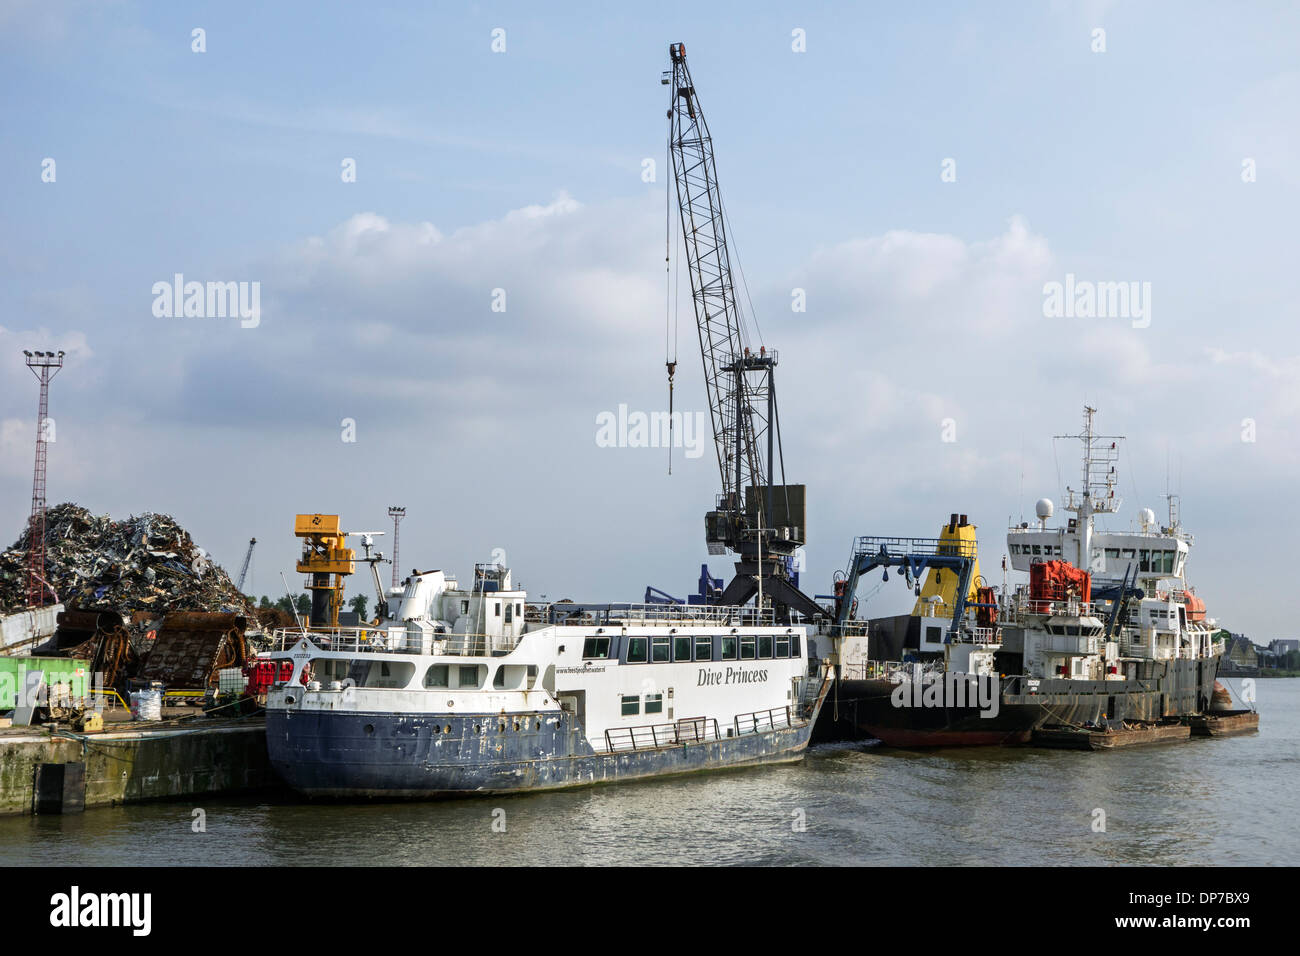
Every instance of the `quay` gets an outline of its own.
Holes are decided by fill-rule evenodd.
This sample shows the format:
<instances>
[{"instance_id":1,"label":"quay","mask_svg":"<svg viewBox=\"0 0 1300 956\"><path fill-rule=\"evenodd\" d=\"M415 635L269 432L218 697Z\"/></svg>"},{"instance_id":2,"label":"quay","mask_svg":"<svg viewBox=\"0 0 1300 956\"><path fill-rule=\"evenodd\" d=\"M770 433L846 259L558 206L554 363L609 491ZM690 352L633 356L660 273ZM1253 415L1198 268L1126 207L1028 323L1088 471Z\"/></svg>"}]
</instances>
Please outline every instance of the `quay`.
<instances>
[{"instance_id":1,"label":"quay","mask_svg":"<svg viewBox=\"0 0 1300 956\"><path fill-rule=\"evenodd\" d=\"M278 785L267 756L264 719L259 715L239 719L219 720L197 718L171 722L106 721L104 732L81 734L59 726L9 727L0 730L0 814L68 813L94 807L260 790Z\"/></svg>"}]
</instances>

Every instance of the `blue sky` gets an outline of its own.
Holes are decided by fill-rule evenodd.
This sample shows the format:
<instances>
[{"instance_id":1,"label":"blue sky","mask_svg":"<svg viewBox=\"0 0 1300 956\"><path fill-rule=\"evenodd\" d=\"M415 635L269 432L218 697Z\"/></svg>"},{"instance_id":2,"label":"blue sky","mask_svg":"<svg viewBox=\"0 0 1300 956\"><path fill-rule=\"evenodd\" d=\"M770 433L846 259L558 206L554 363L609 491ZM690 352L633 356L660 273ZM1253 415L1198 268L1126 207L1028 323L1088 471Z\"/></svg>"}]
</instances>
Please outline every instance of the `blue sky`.
<instances>
[{"instance_id":1,"label":"blue sky","mask_svg":"<svg viewBox=\"0 0 1300 956\"><path fill-rule=\"evenodd\" d=\"M290 523L295 510L341 511L348 526L383 528L388 504L405 503L404 562L459 569L504 548L526 586L552 597L633 599L648 582L681 594L705 557L699 528L717 477L709 458L682 462L669 479L659 450L596 448L594 419L602 410L663 408L664 86L668 43L684 41L716 145L721 184L764 338L781 349L782 413L790 477L810 484L810 590L825 591L856 533L931 534L954 509L980 523L986 569L996 568L1006 523L1075 474L1073 448L1052 449L1051 435L1076 431L1083 402L1100 406L1100 427L1129 436L1120 527L1147 505L1162 513L1167 468L1197 542L1191 577L1221 623L1263 640L1294 629L1257 567L1289 563L1284 537L1300 446L1294 235L1300 185L1300 10L1290 4L1111 3L586 5L470 4L171 4L2 1L0 5L0 452L0 525L16 538L27 510L36 392L20 348L66 347L71 360L54 387L50 495L105 513L171 511L228 566L257 535L256 589L271 592L296 553ZM152 316L150 286L179 272L193 279L262 283L262 324ZM1152 324L1044 318L1041 286L1065 277L1152 283ZM683 326L678 396L685 408L705 408L692 330ZM489 311L492 288L508 290L508 312ZM791 289L807 290L808 312L791 312ZM356 420L358 442L340 442L341 419ZM872 613L907 606L887 589ZM656 183L641 181L643 158L661 164ZM343 158L357 160L357 182L340 181ZM944 418L956 421L957 442L938 440ZM193 28L206 30L206 53L191 52ZM40 181L44 158L57 161L56 182ZM945 158L956 160L957 182L940 181ZM493 29L505 29L506 52L491 52ZM791 50L794 29L806 31L806 53ZM1106 52L1092 52L1094 29L1105 30Z\"/></svg>"}]
</instances>

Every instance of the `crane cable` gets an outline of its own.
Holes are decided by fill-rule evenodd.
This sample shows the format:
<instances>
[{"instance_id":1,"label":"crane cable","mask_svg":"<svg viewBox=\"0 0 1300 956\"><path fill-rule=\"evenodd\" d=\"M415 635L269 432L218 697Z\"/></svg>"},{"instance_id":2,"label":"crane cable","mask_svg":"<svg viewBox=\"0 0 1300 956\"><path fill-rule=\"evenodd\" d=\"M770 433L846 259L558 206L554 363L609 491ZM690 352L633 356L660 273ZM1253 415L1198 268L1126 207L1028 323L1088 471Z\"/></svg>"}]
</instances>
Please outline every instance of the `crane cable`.
<instances>
[{"instance_id":1,"label":"crane cable","mask_svg":"<svg viewBox=\"0 0 1300 956\"><path fill-rule=\"evenodd\" d=\"M676 300L673 287L674 273L672 259L674 233L671 209L672 189L665 186L665 205L666 221L665 238L666 244L665 257L666 287L665 352L665 362L668 378L668 417L669 427L668 456L668 474L672 475L672 450L674 442L674 379L677 362L677 325L675 311ZM667 169L672 169L671 154L671 116L670 112L669 135L666 150Z\"/></svg>"}]
</instances>

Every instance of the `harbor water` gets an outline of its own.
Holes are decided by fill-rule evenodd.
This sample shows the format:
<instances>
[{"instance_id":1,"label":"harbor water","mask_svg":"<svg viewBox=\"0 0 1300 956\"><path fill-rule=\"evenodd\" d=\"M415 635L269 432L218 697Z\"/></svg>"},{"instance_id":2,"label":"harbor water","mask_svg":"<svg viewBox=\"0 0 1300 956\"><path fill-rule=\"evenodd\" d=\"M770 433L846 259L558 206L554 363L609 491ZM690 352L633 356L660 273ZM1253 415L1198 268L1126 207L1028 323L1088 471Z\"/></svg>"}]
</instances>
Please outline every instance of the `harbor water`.
<instances>
[{"instance_id":1,"label":"harbor water","mask_svg":"<svg viewBox=\"0 0 1300 956\"><path fill-rule=\"evenodd\" d=\"M91 810L75 816L0 817L0 865L526 865L979 865L1293 865L1300 861L1299 800L1294 775L1300 763L1300 680L1258 680L1259 733L1236 738L1194 738L1185 742L1097 754L1022 748L968 748L913 752L858 745L820 745L799 763L544 794L425 803L304 804L287 795L151 804Z\"/></svg>"}]
</instances>

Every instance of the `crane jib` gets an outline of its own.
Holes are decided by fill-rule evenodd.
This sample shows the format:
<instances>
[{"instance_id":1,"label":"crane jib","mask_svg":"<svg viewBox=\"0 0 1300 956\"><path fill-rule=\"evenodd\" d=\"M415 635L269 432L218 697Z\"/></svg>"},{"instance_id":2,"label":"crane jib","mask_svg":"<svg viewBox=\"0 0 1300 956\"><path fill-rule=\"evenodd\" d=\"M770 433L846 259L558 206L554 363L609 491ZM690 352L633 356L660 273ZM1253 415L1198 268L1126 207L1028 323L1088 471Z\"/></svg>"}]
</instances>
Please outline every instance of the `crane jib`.
<instances>
[{"instance_id":1,"label":"crane jib","mask_svg":"<svg viewBox=\"0 0 1300 956\"><path fill-rule=\"evenodd\" d=\"M760 343L756 349L736 294L729 227L720 194L712 138L686 61L684 44L670 45L671 70L663 79L670 87L668 152L670 156L682 236L722 490L713 509L706 516L706 541L711 553L736 552L740 557L737 577L723 597L740 598L745 588L736 586L741 577L758 579L759 593L770 576L779 594L768 593L780 606L793 607L813 617L821 609L789 584L791 557L806 538L804 486L786 484L774 379L778 354Z\"/></svg>"}]
</instances>

